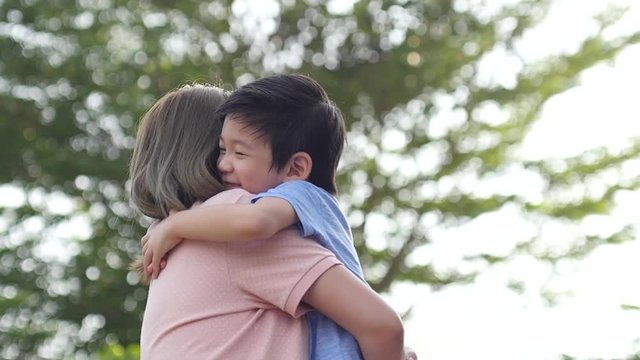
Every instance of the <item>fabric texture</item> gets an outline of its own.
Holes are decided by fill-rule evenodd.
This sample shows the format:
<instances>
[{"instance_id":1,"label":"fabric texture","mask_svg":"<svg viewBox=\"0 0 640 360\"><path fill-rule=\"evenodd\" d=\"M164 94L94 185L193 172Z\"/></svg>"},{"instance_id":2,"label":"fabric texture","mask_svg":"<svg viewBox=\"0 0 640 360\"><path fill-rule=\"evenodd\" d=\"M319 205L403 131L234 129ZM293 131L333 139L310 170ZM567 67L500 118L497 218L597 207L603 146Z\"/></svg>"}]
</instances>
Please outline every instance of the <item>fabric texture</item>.
<instances>
[{"instance_id":1,"label":"fabric texture","mask_svg":"<svg viewBox=\"0 0 640 360\"><path fill-rule=\"evenodd\" d=\"M255 202L264 197L277 197L288 201L293 207L299 219L298 227L303 236L314 239L324 247L332 252L349 270L366 283L358 256L354 246L352 234L346 218L340 209L336 198L326 191L309 182L296 180L286 182L266 192L258 194L251 201ZM356 340L352 335L333 321L317 311L313 311L307 314L310 329L309 338L309 352L311 360L345 360L362 359L362 355Z\"/></svg>"},{"instance_id":2,"label":"fabric texture","mask_svg":"<svg viewBox=\"0 0 640 360\"><path fill-rule=\"evenodd\" d=\"M314 241L301 237L294 227L277 233L272 239L235 243L215 243L203 241L185 240L171 252L166 266L158 278L151 283L142 325L141 342L141 359L148 359L265 359L289 359L296 360L308 358L308 325L304 315L309 309L300 302L304 294L327 269L340 264L334 255ZM207 201L202 206L233 203L249 203L251 195L244 190L235 189L220 193Z\"/></svg>"}]
</instances>

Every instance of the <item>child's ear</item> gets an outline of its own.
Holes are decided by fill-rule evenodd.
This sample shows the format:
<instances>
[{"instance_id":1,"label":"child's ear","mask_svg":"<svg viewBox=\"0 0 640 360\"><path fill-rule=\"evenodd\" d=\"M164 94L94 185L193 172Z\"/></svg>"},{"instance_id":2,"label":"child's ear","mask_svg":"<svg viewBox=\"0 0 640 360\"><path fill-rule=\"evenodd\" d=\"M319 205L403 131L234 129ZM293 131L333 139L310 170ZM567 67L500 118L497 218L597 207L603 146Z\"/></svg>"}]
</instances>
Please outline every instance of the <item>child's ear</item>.
<instances>
[{"instance_id":1,"label":"child's ear","mask_svg":"<svg viewBox=\"0 0 640 360\"><path fill-rule=\"evenodd\" d=\"M293 154L289 161L288 165L287 174L286 173L287 180L307 180L311 172L312 166L312 160L309 154L305 152L298 152Z\"/></svg>"}]
</instances>

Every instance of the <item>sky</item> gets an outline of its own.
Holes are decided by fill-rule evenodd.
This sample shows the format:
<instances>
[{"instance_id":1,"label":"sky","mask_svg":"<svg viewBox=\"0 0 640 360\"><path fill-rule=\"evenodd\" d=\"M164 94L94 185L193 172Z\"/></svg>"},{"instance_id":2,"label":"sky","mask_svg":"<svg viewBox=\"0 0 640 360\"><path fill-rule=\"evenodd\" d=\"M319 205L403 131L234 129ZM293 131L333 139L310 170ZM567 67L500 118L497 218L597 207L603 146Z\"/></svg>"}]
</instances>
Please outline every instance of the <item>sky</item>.
<instances>
[{"instance_id":1,"label":"sky","mask_svg":"<svg viewBox=\"0 0 640 360\"><path fill-rule=\"evenodd\" d=\"M426 286L397 283L388 299L400 312L412 307L411 316L405 322L407 344L416 350L420 359L456 360L469 359L533 359L538 360L559 359L562 353L580 359L619 359L640 350L640 311L623 311L621 304L640 306L640 286L635 286L640 269L640 241L636 240L622 245L599 247L582 262L568 263L559 269L559 275L550 277L550 269L525 256L507 265L484 272L472 285L456 285L435 293ZM598 65L582 74L578 86L549 100L517 155L527 159L558 158L577 155L593 147L606 146L613 150L622 148L632 137L640 137L640 122L637 104L640 91L640 46L636 45L624 51L611 63ZM524 58L534 61L550 53L569 53L575 50L581 40L595 31L592 14L612 3L630 5L630 12L620 25L604 35L611 37L640 28L640 2L632 0L555 0L548 18L540 27L527 34L517 48ZM433 258L457 259L454 248L465 244L465 237L488 238L482 244L495 247L508 246L517 240L517 231L503 228L504 220L485 218L468 231L447 234L450 246L435 247ZM485 80L508 83L518 67L510 65L510 59L497 56L485 65ZM593 229L550 227L547 235L552 239L566 238L592 231L605 231L613 226L608 219L595 218L585 224ZM621 221L628 221L636 216L640 193L632 193L620 199L613 216ZM527 281L527 290L520 296L504 286L514 271ZM557 305L549 308L538 294L544 286L550 286L561 294ZM640 174L639 165L632 172Z\"/></svg>"}]
</instances>

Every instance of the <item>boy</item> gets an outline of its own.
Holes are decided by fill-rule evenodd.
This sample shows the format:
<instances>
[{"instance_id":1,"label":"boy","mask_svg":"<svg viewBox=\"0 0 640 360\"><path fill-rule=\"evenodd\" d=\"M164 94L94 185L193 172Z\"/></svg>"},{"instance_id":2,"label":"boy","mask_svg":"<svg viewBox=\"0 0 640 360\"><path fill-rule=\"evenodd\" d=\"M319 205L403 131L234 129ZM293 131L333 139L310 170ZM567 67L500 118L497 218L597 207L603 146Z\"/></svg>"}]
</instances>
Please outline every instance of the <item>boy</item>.
<instances>
[{"instance_id":1,"label":"boy","mask_svg":"<svg viewBox=\"0 0 640 360\"><path fill-rule=\"evenodd\" d=\"M336 192L335 175L345 139L344 122L340 113L319 84L310 78L298 75L280 75L259 80L244 86L231 95L219 111L225 118L221 135L218 167L226 189L241 188L255 194L254 205L238 205L192 209L172 215L152 229L144 240L145 264L150 264L156 279L161 258L183 238L217 241L245 240L267 238L286 227L298 223L303 236L311 236L322 245L333 252L344 265L364 282L364 278L353 243L349 226L334 197ZM351 334L322 314L314 312L307 315L310 326L310 359L360 359L358 344ZM358 337L366 359L380 356L384 351L379 344L368 344L365 339ZM346 314L333 314L331 308L325 310L333 319Z\"/></svg>"}]
</instances>

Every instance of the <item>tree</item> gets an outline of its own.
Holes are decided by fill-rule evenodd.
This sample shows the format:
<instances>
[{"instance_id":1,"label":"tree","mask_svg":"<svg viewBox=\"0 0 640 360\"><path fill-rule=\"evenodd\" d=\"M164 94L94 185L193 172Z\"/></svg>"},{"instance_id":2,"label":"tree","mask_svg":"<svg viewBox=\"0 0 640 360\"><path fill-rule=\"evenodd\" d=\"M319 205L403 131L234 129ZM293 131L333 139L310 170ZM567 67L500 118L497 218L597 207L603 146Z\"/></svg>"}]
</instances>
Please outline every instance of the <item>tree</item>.
<instances>
[{"instance_id":1,"label":"tree","mask_svg":"<svg viewBox=\"0 0 640 360\"><path fill-rule=\"evenodd\" d=\"M532 64L516 59L521 66L509 84L481 80L481 62L497 50L514 57L516 43L527 30L542 20L549 5L546 1L523 1L488 13L482 5L446 0L362 0L355 3L283 0L263 3L259 12L247 1L180 2L137 0L8 0L0 2L0 96L1 188L15 199L2 206L0 250L0 307L2 311L0 341L3 357L15 358L94 354L106 345L126 347L139 341L139 324L147 291L126 265L139 251L138 241L147 222L133 211L127 199L126 177L137 121L155 99L170 89L189 82L214 82L232 88L269 73L303 72L319 80L346 115L350 136L339 179L340 197L348 211L358 250L370 282L377 291L388 291L392 283L402 281L430 284L433 288L471 280L480 270L525 252L551 264L564 257L582 257L601 244L627 241L635 228L629 223L611 235L580 238L561 253L541 244L539 231L513 248L508 255L483 253L468 256L464 261L475 266L473 271L441 270L410 255L431 245L434 227L454 228L507 206L515 206L523 217L536 224L549 220L578 223L590 214L607 214L617 194L638 188L638 179L621 178L598 192L587 191L603 172L616 170L638 155L638 142L614 154L602 148L568 159L527 161L512 155L548 99L572 87L585 69L610 58L640 39L639 32L605 42L602 33L622 16L616 8L599 18L601 32L585 41L575 53L560 55ZM515 170L530 173L543 183L544 198L534 200L516 192L477 191L477 185ZM376 224L385 224L383 245L371 240L380 238ZM584 189L580 196L567 197L574 189ZM50 250L62 246L62 256Z\"/></svg>"}]
</instances>

